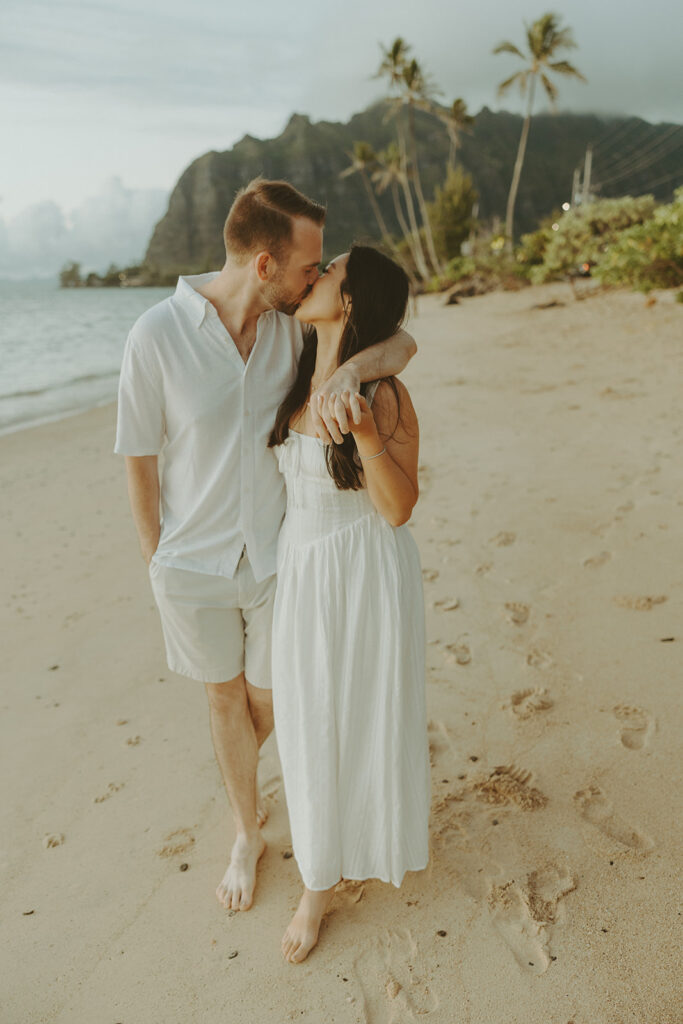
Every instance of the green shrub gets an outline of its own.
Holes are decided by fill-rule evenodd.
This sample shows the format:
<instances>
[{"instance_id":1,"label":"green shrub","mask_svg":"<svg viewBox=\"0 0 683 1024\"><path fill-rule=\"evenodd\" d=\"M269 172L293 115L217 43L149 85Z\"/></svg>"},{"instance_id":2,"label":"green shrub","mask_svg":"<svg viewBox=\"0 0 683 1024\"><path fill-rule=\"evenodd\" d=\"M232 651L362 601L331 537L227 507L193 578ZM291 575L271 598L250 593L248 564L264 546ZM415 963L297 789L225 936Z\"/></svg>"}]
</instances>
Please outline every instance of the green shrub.
<instances>
[{"instance_id":1,"label":"green shrub","mask_svg":"<svg viewBox=\"0 0 683 1024\"><path fill-rule=\"evenodd\" d=\"M542 220L537 230L532 233L522 235L520 242L515 251L515 259L523 266L529 268L543 263L546 250L554 234L552 225L560 220L563 214L559 211Z\"/></svg>"},{"instance_id":2,"label":"green shrub","mask_svg":"<svg viewBox=\"0 0 683 1024\"><path fill-rule=\"evenodd\" d=\"M458 258L462 244L470 233L474 224L472 213L478 194L474 188L471 176L463 171L462 166L449 167L444 185L435 187L435 200L427 206L436 249L440 259L449 259Z\"/></svg>"},{"instance_id":3,"label":"green shrub","mask_svg":"<svg viewBox=\"0 0 683 1024\"><path fill-rule=\"evenodd\" d=\"M609 247L617 241L623 231L650 219L653 215L656 205L653 196L642 196L600 200L579 206L565 213L550 226L550 232L543 250L543 262L531 266L530 275L533 284L561 278L584 263L597 264ZM536 244L540 247L540 238Z\"/></svg>"},{"instance_id":4,"label":"green shrub","mask_svg":"<svg viewBox=\"0 0 683 1024\"><path fill-rule=\"evenodd\" d=\"M657 207L650 218L623 231L614 242L601 253L592 274L605 284L626 285L637 290L648 291L654 288L679 287L683 282L683 186L675 192L673 203Z\"/></svg>"}]
</instances>

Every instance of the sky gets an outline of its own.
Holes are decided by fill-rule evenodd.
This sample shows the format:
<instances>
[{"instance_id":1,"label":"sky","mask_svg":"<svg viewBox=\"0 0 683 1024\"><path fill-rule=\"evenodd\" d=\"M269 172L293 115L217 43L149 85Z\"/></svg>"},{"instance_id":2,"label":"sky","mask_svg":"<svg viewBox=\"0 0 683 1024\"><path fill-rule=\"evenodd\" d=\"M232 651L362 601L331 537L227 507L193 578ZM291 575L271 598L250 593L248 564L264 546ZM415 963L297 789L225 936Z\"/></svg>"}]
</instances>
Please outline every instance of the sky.
<instances>
[{"instance_id":1,"label":"sky","mask_svg":"<svg viewBox=\"0 0 683 1024\"><path fill-rule=\"evenodd\" d=\"M69 257L102 269L111 261L130 262L142 256L154 222L163 214L169 192L186 166L205 151L228 149L246 133L265 139L279 134L294 111L316 119L344 120L385 94L383 84L373 78L383 45L402 35L441 90L444 103L462 95L473 113L482 108L520 110L522 103L514 93L499 102L495 86L521 63L511 55L492 55L493 46L507 38L524 48L524 26L549 9L537 0L478 0L477 5L459 0L346 0L342 3L206 0L196 5L179 0L0 0L0 274L47 273ZM653 122L683 122L683 74L679 48L683 32L683 6L679 0L651 0L640 6L619 0L560 0L550 6L573 31L578 48L565 54L588 78L588 85L559 78L560 110L637 115Z\"/></svg>"}]
</instances>

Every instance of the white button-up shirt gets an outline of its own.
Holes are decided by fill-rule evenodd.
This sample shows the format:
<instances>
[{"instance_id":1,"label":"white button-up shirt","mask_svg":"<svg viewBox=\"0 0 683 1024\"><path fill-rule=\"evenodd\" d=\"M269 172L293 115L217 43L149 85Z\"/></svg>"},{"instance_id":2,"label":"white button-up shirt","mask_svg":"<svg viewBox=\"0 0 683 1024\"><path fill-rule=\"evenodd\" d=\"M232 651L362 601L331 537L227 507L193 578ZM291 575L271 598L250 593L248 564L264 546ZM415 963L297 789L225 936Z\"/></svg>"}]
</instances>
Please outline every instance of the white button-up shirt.
<instances>
[{"instance_id":1,"label":"white button-up shirt","mask_svg":"<svg viewBox=\"0 0 683 1024\"><path fill-rule=\"evenodd\" d=\"M286 504L284 483L272 450L267 447L277 409L293 383L303 344L302 327L295 319L277 311L266 311L258 318L256 340L246 365L212 304L195 289L216 275L209 274L180 278L174 295L145 312L133 326L126 344L120 377L116 453L133 456L164 454L161 476L161 533L155 559L160 564L228 577L234 576L244 545L257 582L276 572L277 539Z\"/></svg>"}]
</instances>

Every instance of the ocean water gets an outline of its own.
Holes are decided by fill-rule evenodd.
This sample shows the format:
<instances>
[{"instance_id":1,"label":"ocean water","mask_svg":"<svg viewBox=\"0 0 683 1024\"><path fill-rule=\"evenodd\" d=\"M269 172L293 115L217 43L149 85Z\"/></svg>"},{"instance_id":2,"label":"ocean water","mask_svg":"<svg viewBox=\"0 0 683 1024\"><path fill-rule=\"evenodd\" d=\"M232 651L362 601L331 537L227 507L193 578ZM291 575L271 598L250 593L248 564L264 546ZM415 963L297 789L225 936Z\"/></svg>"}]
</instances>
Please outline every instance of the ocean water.
<instances>
[{"instance_id":1,"label":"ocean water","mask_svg":"<svg viewBox=\"0 0 683 1024\"><path fill-rule=\"evenodd\" d=\"M168 288L80 289L60 289L55 281L17 282L0 281L0 434L73 414L115 400L121 359L128 330L143 311L172 293Z\"/></svg>"}]
</instances>

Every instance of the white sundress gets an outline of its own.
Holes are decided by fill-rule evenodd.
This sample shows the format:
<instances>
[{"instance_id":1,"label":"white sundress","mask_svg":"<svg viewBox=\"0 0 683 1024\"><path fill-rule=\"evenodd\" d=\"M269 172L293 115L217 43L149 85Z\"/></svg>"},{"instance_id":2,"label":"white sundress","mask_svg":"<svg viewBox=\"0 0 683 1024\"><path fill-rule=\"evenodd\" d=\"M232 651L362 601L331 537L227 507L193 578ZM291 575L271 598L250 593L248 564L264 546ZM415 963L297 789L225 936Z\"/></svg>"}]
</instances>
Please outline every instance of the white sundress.
<instances>
[{"instance_id":1,"label":"white sundress","mask_svg":"<svg viewBox=\"0 0 683 1024\"><path fill-rule=\"evenodd\" d=\"M430 786L425 699L425 644L423 587L418 549L407 526L393 528L375 509L366 491L338 490L327 470L324 445L318 438L291 432L275 450L287 486L287 509L279 537L277 579L273 631L273 695L276 731L295 856L305 885L312 890L326 890L341 879L377 878L399 886L406 870L421 870L427 865Z\"/></svg>"}]
</instances>

